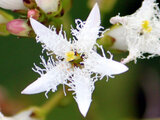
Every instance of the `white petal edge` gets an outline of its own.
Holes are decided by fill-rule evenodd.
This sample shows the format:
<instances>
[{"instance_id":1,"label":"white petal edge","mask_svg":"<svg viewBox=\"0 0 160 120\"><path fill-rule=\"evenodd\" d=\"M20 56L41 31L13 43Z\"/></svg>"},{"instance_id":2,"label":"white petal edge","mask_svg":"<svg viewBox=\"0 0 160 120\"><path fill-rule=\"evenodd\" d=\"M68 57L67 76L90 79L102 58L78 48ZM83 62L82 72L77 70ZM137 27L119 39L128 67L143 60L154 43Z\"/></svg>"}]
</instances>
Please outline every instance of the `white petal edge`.
<instances>
[{"instance_id":1,"label":"white petal edge","mask_svg":"<svg viewBox=\"0 0 160 120\"><path fill-rule=\"evenodd\" d=\"M123 64L119 62L115 61L111 59L108 59L103 57L103 62L105 63L100 65L100 64L96 67L98 68L99 66L99 71L101 71L101 73L103 73L103 70L102 69L100 70L100 68L104 67L103 66L103 64L106 69L104 69L104 73L107 74L111 75L120 74L126 72L128 69L128 67L127 67Z\"/></svg>"},{"instance_id":2,"label":"white petal edge","mask_svg":"<svg viewBox=\"0 0 160 120\"><path fill-rule=\"evenodd\" d=\"M86 116L89 109L90 105L92 101L92 93L94 89L94 82L90 76L90 75L91 74L86 71L79 69L75 69L73 73L74 73L74 77L73 75L70 85L68 86L71 87L71 90L74 91L75 96L74 97L78 105L78 107L81 113L84 117Z\"/></svg>"},{"instance_id":3,"label":"white petal edge","mask_svg":"<svg viewBox=\"0 0 160 120\"><path fill-rule=\"evenodd\" d=\"M127 71L128 69L128 67L121 63L116 61L112 60L112 55L110 59L106 58L105 56L103 57L96 53L97 52L91 52L93 53L89 55L88 60L87 58L85 62L84 62L86 66L86 69L90 69L93 72L98 73L102 75L102 77L105 76L111 76L116 74L120 74Z\"/></svg>"},{"instance_id":4,"label":"white petal edge","mask_svg":"<svg viewBox=\"0 0 160 120\"><path fill-rule=\"evenodd\" d=\"M43 75L39 78L24 89L21 93L24 94L35 94L47 91L47 92L53 87L50 86L52 79L48 78L52 76L50 75L49 74L53 73L51 71L49 72L48 73Z\"/></svg>"},{"instance_id":5,"label":"white petal edge","mask_svg":"<svg viewBox=\"0 0 160 120\"><path fill-rule=\"evenodd\" d=\"M92 9L85 23L80 20L76 20L77 27L76 25L77 31L76 29L72 29L72 34L76 37L78 41L76 43L78 44L76 44L78 48L84 52L85 51L91 50L96 42L96 39L99 38L99 35L98 35L100 31L99 32L100 26L100 13L99 8L97 2Z\"/></svg>"},{"instance_id":6,"label":"white petal edge","mask_svg":"<svg viewBox=\"0 0 160 120\"><path fill-rule=\"evenodd\" d=\"M47 91L46 92L46 93L50 91L51 89L53 93L54 92L57 90L57 86L60 84L64 84L65 80L65 77L63 69L61 67L65 65L60 64L58 65L54 67L50 65L46 66L48 65L45 66L49 67L45 69L47 69L45 74L42 73L43 69L41 72L41 70L38 66L37 68L37 72L35 69L36 72L40 73L41 76L35 81L32 83L21 92L23 94L35 94L43 92ZM54 68L49 68L52 67Z\"/></svg>"},{"instance_id":7,"label":"white petal edge","mask_svg":"<svg viewBox=\"0 0 160 120\"><path fill-rule=\"evenodd\" d=\"M67 40L65 32L64 31L64 36L62 33L62 28L59 33L59 34L56 33L56 29L53 27L52 26L52 30L48 28L42 24L32 18L30 18L31 25L33 29L37 36L37 39L36 37L37 42L39 42L44 43L43 48L53 52L57 55L59 56L63 56L63 57L65 56L65 52L69 51L70 49L70 44Z\"/></svg>"},{"instance_id":8,"label":"white petal edge","mask_svg":"<svg viewBox=\"0 0 160 120\"><path fill-rule=\"evenodd\" d=\"M5 9L14 10L25 10L28 9L24 6L23 1L24 0L1 0L0 3L0 7Z\"/></svg>"},{"instance_id":9,"label":"white petal edge","mask_svg":"<svg viewBox=\"0 0 160 120\"><path fill-rule=\"evenodd\" d=\"M95 27L93 25L97 26L96 27L100 25L100 12L99 7L97 3L96 2L90 13L86 21L86 26Z\"/></svg>"}]
</instances>

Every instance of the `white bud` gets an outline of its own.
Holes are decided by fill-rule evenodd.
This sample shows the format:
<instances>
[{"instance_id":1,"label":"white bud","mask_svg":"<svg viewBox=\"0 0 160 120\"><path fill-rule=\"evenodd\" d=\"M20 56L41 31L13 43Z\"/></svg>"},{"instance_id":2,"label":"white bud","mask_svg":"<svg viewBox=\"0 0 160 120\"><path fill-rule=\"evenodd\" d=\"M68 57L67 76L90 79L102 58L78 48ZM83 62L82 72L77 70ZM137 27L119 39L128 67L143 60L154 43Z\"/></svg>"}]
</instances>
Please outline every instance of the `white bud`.
<instances>
[{"instance_id":1,"label":"white bud","mask_svg":"<svg viewBox=\"0 0 160 120\"><path fill-rule=\"evenodd\" d=\"M58 10L58 6L60 1L58 0L35 0L37 4L37 6L41 8L45 13L54 12L56 12Z\"/></svg>"},{"instance_id":2,"label":"white bud","mask_svg":"<svg viewBox=\"0 0 160 120\"><path fill-rule=\"evenodd\" d=\"M25 10L26 8L23 3L23 0L1 0L0 3L0 7L5 9L16 10Z\"/></svg>"}]
</instances>

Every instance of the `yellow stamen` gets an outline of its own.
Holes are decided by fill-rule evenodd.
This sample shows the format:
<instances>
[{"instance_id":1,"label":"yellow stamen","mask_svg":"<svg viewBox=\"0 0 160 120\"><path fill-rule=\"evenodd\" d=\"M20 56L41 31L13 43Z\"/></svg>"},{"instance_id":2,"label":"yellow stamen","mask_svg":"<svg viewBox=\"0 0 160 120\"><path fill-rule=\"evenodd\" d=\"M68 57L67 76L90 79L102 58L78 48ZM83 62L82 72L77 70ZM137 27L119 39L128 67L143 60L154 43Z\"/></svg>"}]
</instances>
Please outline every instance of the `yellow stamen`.
<instances>
[{"instance_id":1,"label":"yellow stamen","mask_svg":"<svg viewBox=\"0 0 160 120\"><path fill-rule=\"evenodd\" d=\"M146 20L142 22L142 29L147 32L148 32L148 33L152 31L152 27L150 25L149 27L149 22L150 21Z\"/></svg>"},{"instance_id":2,"label":"yellow stamen","mask_svg":"<svg viewBox=\"0 0 160 120\"><path fill-rule=\"evenodd\" d=\"M69 61L67 62L74 60L75 58L76 57L74 52L72 51L70 51L65 54L66 56L66 61Z\"/></svg>"}]
</instances>

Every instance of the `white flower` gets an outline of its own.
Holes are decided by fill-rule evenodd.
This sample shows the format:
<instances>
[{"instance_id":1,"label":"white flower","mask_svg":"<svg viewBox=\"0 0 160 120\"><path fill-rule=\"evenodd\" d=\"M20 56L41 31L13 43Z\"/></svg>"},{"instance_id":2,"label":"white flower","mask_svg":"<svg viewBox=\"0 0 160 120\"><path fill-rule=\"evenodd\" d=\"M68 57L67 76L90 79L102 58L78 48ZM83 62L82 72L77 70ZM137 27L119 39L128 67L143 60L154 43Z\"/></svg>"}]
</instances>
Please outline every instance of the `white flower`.
<instances>
[{"instance_id":1,"label":"white flower","mask_svg":"<svg viewBox=\"0 0 160 120\"><path fill-rule=\"evenodd\" d=\"M31 117L32 111L31 110L27 110L27 111L20 112L20 113L11 117L8 117L4 116L0 111L0 120L39 120Z\"/></svg>"},{"instance_id":2,"label":"white flower","mask_svg":"<svg viewBox=\"0 0 160 120\"><path fill-rule=\"evenodd\" d=\"M99 9L96 3L91 12L85 23L80 20L76 20L76 25L77 30L72 28L73 40L67 40L65 33L60 30L59 34L56 33L56 29L52 27L52 30L47 28L33 19L30 19L32 27L37 35L37 42L41 42L43 44L43 48L47 50L52 52L57 55L57 61L54 61L51 57L46 63L43 57L41 57L42 61L42 65L46 68L42 69L36 66L36 72L40 73L40 78L39 78L25 89L21 92L24 94L33 94L42 92L46 91L47 94L51 89L54 93L56 91L59 84L63 84L69 86L71 91L74 91L74 97L78 105L79 109L83 116L86 116L92 100L92 93L94 89L94 84L98 79L102 79L104 75L105 76L111 76L115 74L119 74L124 72L128 70L126 66L122 64L112 60L112 58L108 59L106 58L102 47L98 45L96 45L102 49L103 57L100 55L93 49L96 44L96 39L100 37L99 34L103 34L100 30L100 16Z\"/></svg>"},{"instance_id":3,"label":"white flower","mask_svg":"<svg viewBox=\"0 0 160 120\"><path fill-rule=\"evenodd\" d=\"M112 47L122 50L127 49L129 52L129 56L121 62L126 63L130 61L135 60L135 63L137 58L145 58L144 53L148 53L150 54L147 58L153 57L157 55L160 55L160 30L159 32L160 26L160 12L158 6L158 4L154 1L156 0L144 0L141 7L133 14L128 16L120 17L119 15L115 17L111 18L110 22L113 24L120 23L123 25L121 26L116 29L112 31L108 34L116 39L115 45ZM123 45L125 47L122 47L122 43Z\"/></svg>"},{"instance_id":4,"label":"white flower","mask_svg":"<svg viewBox=\"0 0 160 120\"><path fill-rule=\"evenodd\" d=\"M41 8L43 11L47 13L52 12L56 12L58 9L58 5L60 4L60 0L35 0L37 4L37 6Z\"/></svg>"},{"instance_id":5,"label":"white flower","mask_svg":"<svg viewBox=\"0 0 160 120\"><path fill-rule=\"evenodd\" d=\"M23 3L23 0L1 0L0 3L0 7L5 9L16 10L22 10L26 9L26 8Z\"/></svg>"}]
</instances>

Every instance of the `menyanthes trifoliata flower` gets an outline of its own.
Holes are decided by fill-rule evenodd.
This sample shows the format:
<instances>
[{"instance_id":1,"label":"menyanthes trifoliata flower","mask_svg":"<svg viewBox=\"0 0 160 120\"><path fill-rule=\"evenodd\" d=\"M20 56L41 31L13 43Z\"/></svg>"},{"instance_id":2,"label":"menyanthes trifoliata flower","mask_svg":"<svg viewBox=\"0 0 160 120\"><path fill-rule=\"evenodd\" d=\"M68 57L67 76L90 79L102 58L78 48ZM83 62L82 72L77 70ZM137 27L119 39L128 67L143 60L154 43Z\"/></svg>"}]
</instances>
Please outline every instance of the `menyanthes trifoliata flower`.
<instances>
[{"instance_id":1,"label":"menyanthes trifoliata flower","mask_svg":"<svg viewBox=\"0 0 160 120\"><path fill-rule=\"evenodd\" d=\"M84 22L78 19L74 21L77 23L76 29L71 28L71 32L74 37L68 41L67 40L65 32L62 32L62 28L59 32L59 34L56 33L56 29L54 27L48 28L31 18L30 21L32 26L34 30L37 35L36 40L42 43L43 48L55 54L57 59L58 60L54 61L51 56L47 62L41 56L42 62L41 64L46 68L42 69L37 66L36 65L34 70L40 74L40 78L39 78L25 89L22 92L22 94L34 94L46 91L46 93L50 91L54 92L57 90L57 86L60 84L69 86L69 90L73 91L74 97L78 105L79 109L83 116L86 116L92 100L92 93L94 89L94 84L98 79L102 79L105 76L110 77L115 74L119 74L124 72L128 70L126 66L116 61L112 60L112 56L110 59L106 58L104 53L103 48L96 43L97 38L102 37L98 35L103 34L103 32L99 30L103 27L100 26L100 15L99 8L96 3L93 8L86 21ZM97 46L101 48L103 56L99 55L94 48Z\"/></svg>"},{"instance_id":2,"label":"menyanthes trifoliata flower","mask_svg":"<svg viewBox=\"0 0 160 120\"><path fill-rule=\"evenodd\" d=\"M116 40L115 45L114 43L113 48L119 49L121 50L125 50L125 49L129 51L129 53L128 57L123 60L122 62L125 63L135 60L135 63L137 58L146 58L146 56L142 55L145 53L151 54L147 56L147 58L153 57L160 54L160 12L158 6L158 4L154 1L156 0L144 0L142 4L141 8L138 9L134 14L122 17L121 17L118 15L114 17L111 18L110 22L113 24L119 23L122 25L121 26L114 29L107 34L115 38Z\"/></svg>"}]
</instances>

